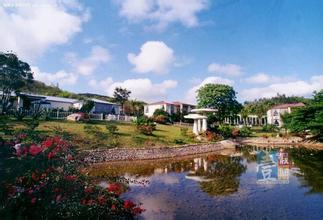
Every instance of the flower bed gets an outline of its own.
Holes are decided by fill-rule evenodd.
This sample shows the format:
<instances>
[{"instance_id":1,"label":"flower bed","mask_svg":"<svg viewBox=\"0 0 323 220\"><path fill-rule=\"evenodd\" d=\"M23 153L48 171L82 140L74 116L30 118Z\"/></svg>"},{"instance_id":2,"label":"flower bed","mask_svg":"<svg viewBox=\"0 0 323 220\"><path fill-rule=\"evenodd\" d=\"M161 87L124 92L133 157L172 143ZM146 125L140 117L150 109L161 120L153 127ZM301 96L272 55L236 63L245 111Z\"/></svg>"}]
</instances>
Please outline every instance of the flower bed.
<instances>
[{"instance_id":1,"label":"flower bed","mask_svg":"<svg viewBox=\"0 0 323 220\"><path fill-rule=\"evenodd\" d=\"M79 169L81 164L79 156L69 142L58 137L48 137L36 143L30 143L30 138L26 134L22 134L14 141L2 143L0 149L0 174L1 178L0 187L0 215L2 219L30 219L75 218L96 219L118 217L131 218L144 210L141 207L129 200L123 201L119 196L121 192L120 183L110 183L107 189L97 185L93 180L79 172Z\"/></svg>"}]
</instances>

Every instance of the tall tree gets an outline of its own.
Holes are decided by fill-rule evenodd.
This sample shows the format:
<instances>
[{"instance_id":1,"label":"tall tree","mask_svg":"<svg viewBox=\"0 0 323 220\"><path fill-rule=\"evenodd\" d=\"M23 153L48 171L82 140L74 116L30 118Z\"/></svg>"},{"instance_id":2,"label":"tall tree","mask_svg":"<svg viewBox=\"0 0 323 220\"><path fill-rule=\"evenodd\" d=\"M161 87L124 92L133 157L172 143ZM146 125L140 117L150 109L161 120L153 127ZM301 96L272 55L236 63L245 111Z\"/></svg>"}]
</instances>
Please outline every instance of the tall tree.
<instances>
[{"instance_id":1,"label":"tall tree","mask_svg":"<svg viewBox=\"0 0 323 220\"><path fill-rule=\"evenodd\" d=\"M18 95L22 88L33 80L33 75L30 68L29 64L20 60L15 54L11 53L6 53L0 52L0 88L2 92L0 102L0 112L5 112L9 106L11 95L14 91Z\"/></svg>"},{"instance_id":2,"label":"tall tree","mask_svg":"<svg viewBox=\"0 0 323 220\"><path fill-rule=\"evenodd\" d=\"M220 121L218 122L223 122L224 118L229 117L235 117L241 110L242 106L236 99L236 93L232 87L227 85L217 84L206 84L198 90L197 101L199 107L210 108L214 108L218 110L216 114L215 120Z\"/></svg>"},{"instance_id":3,"label":"tall tree","mask_svg":"<svg viewBox=\"0 0 323 220\"><path fill-rule=\"evenodd\" d=\"M115 100L119 103L120 103L122 108L122 112L124 112L124 104L129 98L131 93L132 92L126 89L127 88L116 87L114 91L114 95L113 95Z\"/></svg>"},{"instance_id":4,"label":"tall tree","mask_svg":"<svg viewBox=\"0 0 323 220\"><path fill-rule=\"evenodd\" d=\"M323 142L323 89L319 92L315 92L312 100L304 107L298 108L294 110L289 114L285 114L282 116L284 127L294 133L303 134L309 130L314 136L313 138Z\"/></svg>"}]
</instances>

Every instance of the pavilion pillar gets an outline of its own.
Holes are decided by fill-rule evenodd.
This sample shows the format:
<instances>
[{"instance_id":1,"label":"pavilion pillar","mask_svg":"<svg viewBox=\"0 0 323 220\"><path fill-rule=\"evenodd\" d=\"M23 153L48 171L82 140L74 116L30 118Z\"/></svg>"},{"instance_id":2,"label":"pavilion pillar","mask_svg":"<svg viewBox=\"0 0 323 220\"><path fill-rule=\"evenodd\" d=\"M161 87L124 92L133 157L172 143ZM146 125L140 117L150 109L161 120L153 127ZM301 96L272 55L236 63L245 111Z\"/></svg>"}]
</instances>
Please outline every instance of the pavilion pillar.
<instances>
[{"instance_id":1,"label":"pavilion pillar","mask_svg":"<svg viewBox=\"0 0 323 220\"><path fill-rule=\"evenodd\" d=\"M205 119L202 119L202 131L206 131L207 129L207 119L203 118Z\"/></svg>"},{"instance_id":2,"label":"pavilion pillar","mask_svg":"<svg viewBox=\"0 0 323 220\"><path fill-rule=\"evenodd\" d=\"M199 133L198 130L198 120L196 119L194 119L193 132L193 133L197 135Z\"/></svg>"},{"instance_id":3,"label":"pavilion pillar","mask_svg":"<svg viewBox=\"0 0 323 220\"><path fill-rule=\"evenodd\" d=\"M201 120L199 119L197 120L198 124L197 131L198 129L198 135L201 131Z\"/></svg>"}]
</instances>

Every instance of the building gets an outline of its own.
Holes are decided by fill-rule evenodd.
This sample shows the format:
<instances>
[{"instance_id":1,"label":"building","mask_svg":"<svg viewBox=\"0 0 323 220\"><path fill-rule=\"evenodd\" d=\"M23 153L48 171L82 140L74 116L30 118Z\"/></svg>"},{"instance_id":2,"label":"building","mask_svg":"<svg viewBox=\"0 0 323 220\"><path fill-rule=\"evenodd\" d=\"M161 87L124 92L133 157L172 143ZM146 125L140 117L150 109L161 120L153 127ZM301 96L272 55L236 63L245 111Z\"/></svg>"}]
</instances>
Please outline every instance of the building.
<instances>
[{"instance_id":1,"label":"building","mask_svg":"<svg viewBox=\"0 0 323 220\"><path fill-rule=\"evenodd\" d=\"M13 104L13 107L17 109L29 105L31 108L37 106L44 109L58 109L64 111L68 111L72 109L81 109L84 103L84 101L76 99L64 98L60 97L48 96L33 94L22 93L18 97ZM101 114L120 114L120 105L115 103L105 101L92 98L94 99L90 99L94 102L94 106L90 113Z\"/></svg>"},{"instance_id":2,"label":"building","mask_svg":"<svg viewBox=\"0 0 323 220\"><path fill-rule=\"evenodd\" d=\"M92 110L91 109L91 113L98 114L120 114L120 112L121 106L118 104L101 100L92 98L94 99L90 99L94 102L94 106Z\"/></svg>"},{"instance_id":3,"label":"building","mask_svg":"<svg viewBox=\"0 0 323 220\"><path fill-rule=\"evenodd\" d=\"M285 104L277 105L271 108L267 111L267 120L268 124L272 124L281 127L283 123L281 117L282 114L287 113L291 113L293 108L302 107L306 106L303 104L305 103L288 103L290 104Z\"/></svg>"},{"instance_id":4,"label":"building","mask_svg":"<svg viewBox=\"0 0 323 220\"><path fill-rule=\"evenodd\" d=\"M256 115L251 114L247 115L248 116L244 118L241 114L237 114L237 116L232 118L225 118L224 121L227 124L239 125L262 126L267 124L267 119L266 115L265 115L260 118Z\"/></svg>"},{"instance_id":5,"label":"building","mask_svg":"<svg viewBox=\"0 0 323 220\"><path fill-rule=\"evenodd\" d=\"M178 113L184 113L184 114L189 112L196 107L195 105L183 103L181 102L171 102L161 101L159 102L151 103L144 106L144 114L149 117L152 117L154 113L157 109L162 109L166 111L170 115Z\"/></svg>"},{"instance_id":6,"label":"building","mask_svg":"<svg viewBox=\"0 0 323 220\"><path fill-rule=\"evenodd\" d=\"M76 109L80 109L82 106L82 101L75 99L65 98L52 96L48 96L33 94L22 93L17 99L17 103L14 103L14 106L16 106L16 108L20 108L27 105L27 103L31 107L35 106L36 105L40 105L40 108L49 109L60 109L66 111L70 110L72 108Z\"/></svg>"}]
</instances>

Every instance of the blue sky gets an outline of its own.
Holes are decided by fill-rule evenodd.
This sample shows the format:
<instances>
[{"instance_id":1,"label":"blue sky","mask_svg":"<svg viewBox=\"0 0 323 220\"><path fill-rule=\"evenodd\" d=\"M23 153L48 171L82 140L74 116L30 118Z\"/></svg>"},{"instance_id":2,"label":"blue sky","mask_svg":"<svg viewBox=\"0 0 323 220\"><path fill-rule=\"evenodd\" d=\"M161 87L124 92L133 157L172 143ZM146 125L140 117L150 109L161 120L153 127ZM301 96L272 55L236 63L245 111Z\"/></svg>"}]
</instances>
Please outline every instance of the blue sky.
<instances>
[{"instance_id":1,"label":"blue sky","mask_svg":"<svg viewBox=\"0 0 323 220\"><path fill-rule=\"evenodd\" d=\"M315 0L248 0L244 1L232 0L119 0L70 1L60 0L37 1L33 0L0 0L0 50L4 51L11 50L30 63L37 79L49 84L58 84L61 88L75 92L93 92L101 94L111 95L116 86L126 87L132 91L132 98L140 99L148 102L161 100L195 102L195 91L206 83L222 83L232 85L237 92L239 101L252 100L256 98L273 96L277 93L291 95L310 96L314 90L323 89L323 2Z\"/></svg>"}]
</instances>

